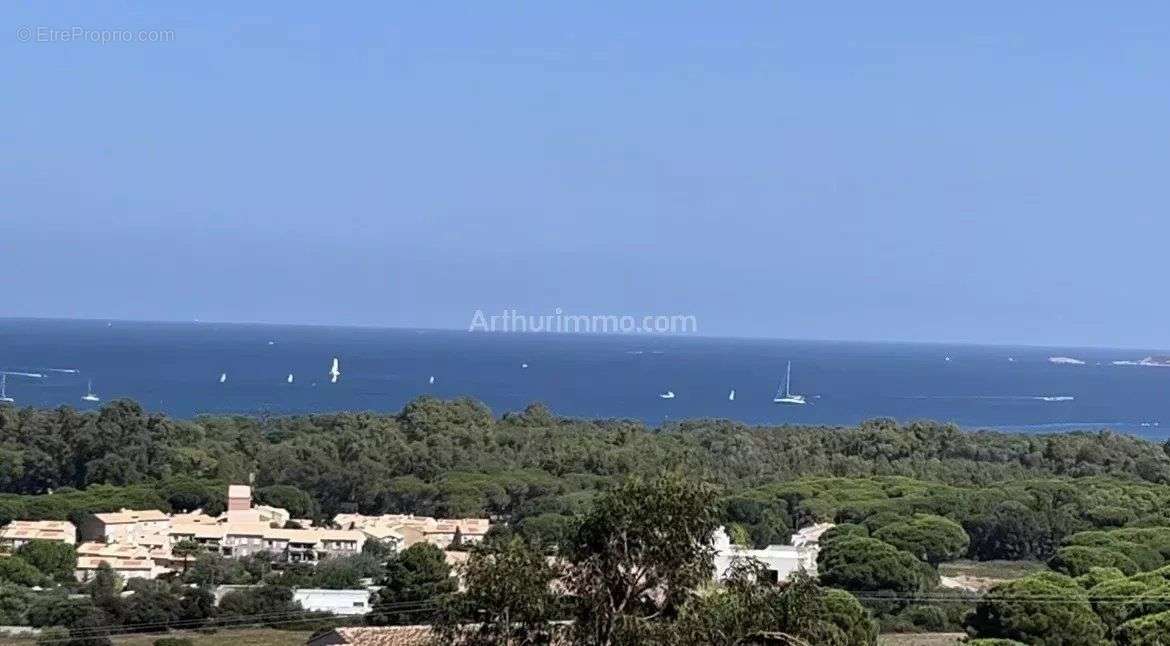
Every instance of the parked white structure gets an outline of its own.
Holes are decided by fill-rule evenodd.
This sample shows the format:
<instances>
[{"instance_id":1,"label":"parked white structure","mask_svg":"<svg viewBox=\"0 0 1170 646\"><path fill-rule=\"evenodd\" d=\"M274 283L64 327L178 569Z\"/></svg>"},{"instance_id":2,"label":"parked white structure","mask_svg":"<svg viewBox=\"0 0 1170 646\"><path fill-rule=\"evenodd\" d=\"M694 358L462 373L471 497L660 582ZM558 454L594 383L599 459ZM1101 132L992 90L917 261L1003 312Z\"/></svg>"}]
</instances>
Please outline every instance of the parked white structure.
<instances>
[{"instance_id":1,"label":"parked white structure","mask_svg":"<svg viewBox=\"0 0 1170 646\"><path fill-rule=\"evenodd\" d=\"M327 612L337 615L365 615L370 609L371 590L366 589L295 589L293 599L301 604L305 610L317 612Z\"/></svg>"},{"instance_id":2,"label":"parked white structure","mask_svg":"<svg viewBox=\"0 0 1170 646\"><path fill-rule=\"evenodd\" d=\"M370 596L380 588L373 586L368 588L350 589L330 589L298 588L293 590L293 599L301 604L303 610L315 612L328 612L333 614L350 616L363 615L370 611ZM213 592L217 607L227 593L257 588L257 585L218 585Z\"/></svg>"},{"instance_id":3,"label":"parked white structure","mask_svg":"<svg viewBox=\"0 0 1170 646\"><path fill-rule=\"evenodd\" d=\"M725 580L733 563L738 559L753 559L763 564L770 579L774 582L780 582L788 579L795 573L803 571L812 576L817 574L818 537L834 525L826 523L806 527L793 534L790 545L770 545L763 549L754 549L732 544L726 531L721 527L716 530L711 541L716 553L714 557L715 579Z\"/></svg>"}]
</instances>

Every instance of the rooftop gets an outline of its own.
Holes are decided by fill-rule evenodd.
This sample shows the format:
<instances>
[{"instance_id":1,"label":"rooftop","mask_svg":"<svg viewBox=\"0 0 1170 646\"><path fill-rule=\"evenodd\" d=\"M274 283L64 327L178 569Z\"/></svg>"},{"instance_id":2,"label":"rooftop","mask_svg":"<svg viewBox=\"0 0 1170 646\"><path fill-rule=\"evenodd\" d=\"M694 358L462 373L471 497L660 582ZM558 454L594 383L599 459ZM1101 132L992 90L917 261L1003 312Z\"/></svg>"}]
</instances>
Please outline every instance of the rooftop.
<instances>
[{"instance_id":1,"label":"rooftop","mask_svg":"<svg viewBox=\"0 0 1170 646\"><path fill-rule=\"evenodd\" d=\"M120 524L159 521L166 521L170 519L166 514L159 510L154 509L148 510L132 510L124 508L116 512L98 513L93 515L105 524Z\"/></svg>"},{"instance_id":2,"label":"rooftop","mask_svg":"<svg viewBox=\"0 0 1170 646\"><path fill-rule=\"evenodd\" d=\"M67 521L37 521L15 520L0 529L0 540L52 540L73 542L76 536L76 530L74 525Z\"/></svg>"}]
</instances>

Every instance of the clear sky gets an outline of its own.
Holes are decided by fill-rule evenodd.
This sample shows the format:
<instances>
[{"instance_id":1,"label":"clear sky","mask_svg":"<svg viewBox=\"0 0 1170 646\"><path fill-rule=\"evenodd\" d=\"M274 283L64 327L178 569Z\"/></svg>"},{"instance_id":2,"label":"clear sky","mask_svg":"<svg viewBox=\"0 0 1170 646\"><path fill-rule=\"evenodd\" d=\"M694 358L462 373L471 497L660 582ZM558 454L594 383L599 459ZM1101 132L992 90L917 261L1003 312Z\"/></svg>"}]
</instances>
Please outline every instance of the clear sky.
<instances>
[{"instance_id":1,"label":"clear sky","mask_svg":"<svg viewBox=\"0 0 1170 646\"><path fill-rule=\"evenodd\" d=\"M1170 224L1170 4L1163 2L776 2L674 2L134 3L5 3L0 52L0 316L249 321L466 328L475 310L539 313L692 314L704 335L1170 347L1170 302L1163 286ZM171 43L52 42L44 29L170 30Z\"/></svg>"}]
</instances>

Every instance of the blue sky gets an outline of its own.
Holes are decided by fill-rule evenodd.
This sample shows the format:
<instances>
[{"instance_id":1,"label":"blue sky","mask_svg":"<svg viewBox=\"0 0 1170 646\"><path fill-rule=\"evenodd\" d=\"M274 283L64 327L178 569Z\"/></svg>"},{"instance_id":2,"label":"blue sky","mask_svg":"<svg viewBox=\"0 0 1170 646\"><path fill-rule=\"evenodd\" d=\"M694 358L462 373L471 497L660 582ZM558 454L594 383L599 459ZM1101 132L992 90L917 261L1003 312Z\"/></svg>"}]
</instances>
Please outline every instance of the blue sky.
<instances>
[{"instance_id":1,"label":"blue sky","mask_svg":"<svg viewBox=\"0 0 1170 646\"><path fill-rule=\"evenodd\" d=\"M0 49L0 256L4 284L0 315L466 327L475 309L534 313L693 314L706 335L1170 347L1164 290L1170 121L1170 6L1157 2L811 3L345 3L149 3L5 4ZM171 30L169 43L21 42L19 28Z\"/></svg>"}]
</instances>

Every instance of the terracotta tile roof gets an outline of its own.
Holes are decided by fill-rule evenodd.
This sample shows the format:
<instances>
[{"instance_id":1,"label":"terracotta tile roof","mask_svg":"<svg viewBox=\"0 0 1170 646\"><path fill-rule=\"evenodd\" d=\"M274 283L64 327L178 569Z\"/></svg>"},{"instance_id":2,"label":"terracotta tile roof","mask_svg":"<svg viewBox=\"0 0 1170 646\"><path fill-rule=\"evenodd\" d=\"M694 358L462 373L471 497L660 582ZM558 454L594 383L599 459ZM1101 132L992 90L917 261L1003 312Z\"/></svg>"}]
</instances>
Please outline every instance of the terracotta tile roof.
<instances>
[{"instance_id":1,"label":"terracotta tile roof","mask_svg":"<svg viewBox=\"0 0 1170 646\"><path fill-rule=\"evenodd\" d=\"M160 510L136 510L122 509L118 512L98 513L93 515L106 524L118 524L133 523L153 521L166 521L170 518Z\"/></svg>"},{"instance_id":2,"label":"terracotta tile roof","mask_svg":"<svg viewBox=\"0 0 1170 646\"><path fill-rule=\"evenodd\" d=\"M479 518L437 519L432 517L397 514L387 514L379 516L366 516L359 514L338 514L334 519L334 523L343 528L367 529L376 527L399 528L405 527L419 530L427 534L452 534L458 529L464 535L484 535L491 528L489 519Z\"/></svg>"},{"instance_id":3,"label":"terracotta tile roof","mask_svg":"<svg viewBox=\"0 0 1170 646\"><path fill-rule=\"evenodd\" d=\"M108 563L114 570L151 570L154 566L154 561L148 558L140 559L108 558L104 557L82 556L78 558L76 569L97 569L103 562Z\"/></svg>"},{"instance_id":4,"label":"terracotta tile roof","mask_svg":"<svg viewBox=\"0 0 1170 646\"><path fill-rule=\"evenodd\" d=\"M120 543L108 544L97 542L86 542L78 545L77 550L78 557L103 557L117 559L144 559L149 558L149 551L143 547Z\"/></svg>"},{"instance_id":5,"label":"terracotta tile roof","mask_svg":"<svg viewBox=\"0 0 1170 646\"><path fill-rule=\"evenodd\" d=\"M71 542L75 542L76 532L74 525L67 521L35 521L15 520L8 525L0 529L0 540L44 540Z\"/></svg>"}]
</instances>

